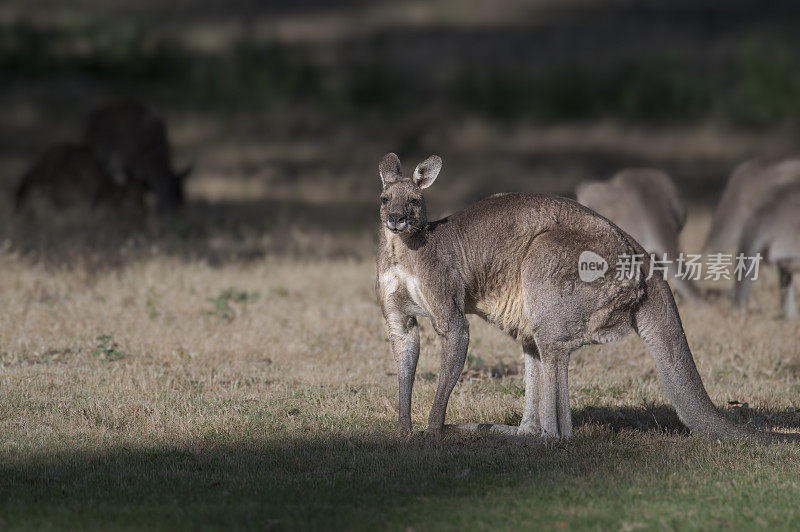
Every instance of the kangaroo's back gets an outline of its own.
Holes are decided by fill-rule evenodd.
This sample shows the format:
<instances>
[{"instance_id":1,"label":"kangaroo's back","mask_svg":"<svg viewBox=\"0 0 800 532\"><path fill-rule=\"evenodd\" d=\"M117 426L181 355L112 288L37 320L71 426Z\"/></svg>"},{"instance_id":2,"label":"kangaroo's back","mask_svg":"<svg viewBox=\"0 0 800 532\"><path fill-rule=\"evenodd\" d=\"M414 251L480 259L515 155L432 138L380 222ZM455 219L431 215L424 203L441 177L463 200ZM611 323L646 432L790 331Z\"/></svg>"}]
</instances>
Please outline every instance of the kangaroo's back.
<instances>
[{"instance_id":1,"label":"kangaroo's back","mask_svg":"<svg viewBox=\"0 0 800 532\"><path fill-rule=\"evenodd\" d=\"M433 222L433 238L439 238L438 229L443 228L442 237L447 240L456 239L466 268L471 271L490 271L507 269L514 272L520 269L519 260L536 239L548 233L570 231L586 235L588 240L597 239L595 247L607 255L635 252L642 249L634 239L613 223L590 209L568 198L546 194L509 193L488 197L448 217L444 222Z\"/></svg>"},{"instance_id":2,"label":"kangaroo's back","mask_svg":"<svg viewBox=\"0 0 800 532\"><path fill-rule=\"evenodd\" d=\"M620 332L630 328L630 308L643 294L639 279L617 279L614 269L620 257L640 257L643 272L648 265L643 248L631 237L608 220L582 205L566 198L544 194L511 193L489 197L447 218L445 223L435 222L432 234L433 245L453 249L454 268L461 272L465 286L467 311L483 316L520 341L532 341L538 322L531 319L531 312L542 314L568 304L583 313L579 319L590 324L588 330L574 333L583 343L600 342L619 336L618 332L609 335L608 330L621 326ZM591 266L603 270L601 275L587 282L581 281L579 269L586 252L598 264ZM622 317L614 315L622 308Z\"/></svg>"},{"instance_id":3,"label":"kangaroo's back","mask_svg":"<svg viewBox=\"0 0 800 532\"><path fill-rule=\"evenodd\" d=\"M20 209L32 196L37 196L49 203L51 207L62 208L73 207L84 208L92 206L99 200L103 199L103 195L110 185L110 179L96 160L91 150L84 145L71 143L60 143L49 147L28 169L17 187L15 194L16 209Z\"/></svg>"},{"instance_id":4,"label":"kangaroo's back","mask_svg":"<svg viewBox=\"0 0 800 532\"><path fill-rule=\"evenodd\" d=\"M674 184L667 174L660 170L645 168L637 169L622 170L606 182L593 182L580 184L576 191L577 201L608 218L631 235L648 250L653 252L674 254L677 250L678 235L686 220L686 209Z\"/></svg>"},{"instance_id":5,"label":"kangaroo's back","mask_svg":"<svg viewBox=\"0 0 800 532\"><path fill-rule=\"evenodd\" d=\"M744 225L761 203L769 199L770 194L778 188L791 183L800 183L800 157L773 162L756 159L740 164L731 175L713 217L711 227L704 246L706 252L722 251L736 245L741 237Z\"/></svg>"},{"instance_id":6,"label":"kangaroo's back","mask_svg":"<svg viewBox=\"0 0 800 532\"><path fill-rule=\"evenodd\" d=\"M680 252L679 236L687 215L686 208L680 197L677 188L668 174L660 170L647 168L632 168L619 172L607 182L594 182L580 184L577 189L577 199L581 203L605 216L631 235L649 252L668 255L668 260L675 262ZM700 290L691 280L681 277L674 266L669 266L668 270L674 287L687 299L697 299L700 295Z\"/></svg>"},{"instance_id":7,"label":"kangaroo's back","mask_svg":"<svg viewBox=\"0 0 800 532\"><path fill-rule=\"evenodd\" d=\"M764 200L745 223L739 246L741 252L748 254L764 253L770 262L775 263L782 261L798 262L800 267L800 182L778 187Z\"/></svg>"}]
</instances>

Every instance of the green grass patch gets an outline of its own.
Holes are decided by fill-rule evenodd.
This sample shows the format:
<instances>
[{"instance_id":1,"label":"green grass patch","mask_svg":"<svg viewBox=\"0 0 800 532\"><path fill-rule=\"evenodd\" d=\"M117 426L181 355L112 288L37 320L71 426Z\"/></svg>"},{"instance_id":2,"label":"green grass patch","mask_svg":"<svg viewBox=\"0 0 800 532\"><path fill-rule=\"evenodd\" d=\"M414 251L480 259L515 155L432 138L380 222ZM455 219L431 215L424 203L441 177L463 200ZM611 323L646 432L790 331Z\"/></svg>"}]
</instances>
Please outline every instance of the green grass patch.
<instances>
[{"instance_id":1,"label":"green grass patch","mask_svg":"<svg viewBox=\"0 0 800 532\"><path fill-rule=\"evenodd\" d=\"M113 446L101 451L57 448L26 455L5 451L0 471L0 514L7 529L54 528L105 528L196 529L235 528L399 530L480 529L623 529L646 528L708 529L794 528L800 516L799 448L780 446L762 447L749 444L720 444L696 438L624 431L615 433L601 426L584 426L573 441L547 446L523 447L476 438L446 441L440 444L394 442L388 434L334 435L292 439L227 440L218 436L191 445L143 448Z\"/></svg>"},{"instance_id":2,"label":"green grass patch","mask_svg":"<svg viewBox=\"0 0 800 532\"><path fill-rule=\"evenodd\" d=\"M247 303L258 299L259 295L257 292L249 292L232 287L223 290L215 297L206 299L212 305L213 309L208 311L207 314L213 315L230 322L238 315L237 308L241 308L241 312L245 312Z\"/></svg>"}]
</instances>

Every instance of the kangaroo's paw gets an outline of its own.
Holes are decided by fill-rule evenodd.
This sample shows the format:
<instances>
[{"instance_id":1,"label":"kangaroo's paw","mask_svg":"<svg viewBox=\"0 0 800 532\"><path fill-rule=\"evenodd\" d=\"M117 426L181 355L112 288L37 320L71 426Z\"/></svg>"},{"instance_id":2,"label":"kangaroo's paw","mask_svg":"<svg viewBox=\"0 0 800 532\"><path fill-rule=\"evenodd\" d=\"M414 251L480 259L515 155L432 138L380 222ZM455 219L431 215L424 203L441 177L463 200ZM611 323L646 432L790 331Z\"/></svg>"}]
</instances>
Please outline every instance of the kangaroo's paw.
<instances>
[{"instance_id":1,"label":"kangaroo's paw","mask_svg":"<svg viewBox=\"0 0 800 532\"><path fill-rule=\"evenodd\" d=\"M446 429L463 434L470 434L487 435L491 437L522 444L535 444L544 443L543 439L537 436L523 435L518 435L518 427L514 426L498 424L476 423L465 423L467 424L448 425Z\"/></svg>"},{"instance_id":2,"label":"kangaroo's paw","mask_svg":"<svg viewBox=\"0 0 800 532\"><path fill-rule=\"evenodd\" d=\"M541 432L541 427L537 424L527 424L521 423L517 430L517 435L524 436L540 436L542 431Z\"/></svg>"},{"instance_id":3,"label":"kangaroo's paw","mask_svg":"<svg viewBox=\"0 0 800 532\"><path fill-rule=\"evenodd\" d=\"M458 432L467 433L489 433L507 435L517 435L517 427L508 425L483 423L465 423L467 424L450 425L447 427Z\"/></svg>"}]
</instances>

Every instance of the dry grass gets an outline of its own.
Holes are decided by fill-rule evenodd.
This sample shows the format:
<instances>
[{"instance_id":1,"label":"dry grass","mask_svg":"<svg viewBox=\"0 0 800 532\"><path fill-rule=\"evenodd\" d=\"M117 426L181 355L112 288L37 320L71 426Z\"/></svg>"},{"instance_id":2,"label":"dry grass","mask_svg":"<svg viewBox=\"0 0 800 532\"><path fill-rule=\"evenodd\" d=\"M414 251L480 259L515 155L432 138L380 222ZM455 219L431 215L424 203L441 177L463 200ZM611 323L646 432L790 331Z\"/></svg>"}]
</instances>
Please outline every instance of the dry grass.
<instances>
[{"instance_id":1,"label":"dry grass","mask_svg":"<svg viewBox=\"0 0 800 532\"><path fill-rule=\"evenodd\" d=\"M9 78L0 107L0 379L0 529L231 529L484 529L795 528L800 518L800 447L711 442L686 433L671 410L644 345L634 336L614 345L587 347L574 354L569 376L576 437L549 447L524 447L482 438L449 439L440 444L394 441L397 383L373 290L376 162L385 151L400 151L407 169L434 151L445 158L444 173L428 195L432 215L442 215L490 193L513 190L570 193L581 179L608 177L623 166L658 166L673 174L685 195L705 207L715 200L727 173L745 157L792 153L798 141L788 128L740 132L722 124L625 124L616 118L550 125L463 115L445 101L397 114L358 105L342 116L326 102L229 113L224 99L204 112L184 101L198 86L144 86L71 72ZM734 15L729 21L677 11L669 17L623 3L606 13L598 0L574 1L572 14L557 2L506 0L488 9L476 1L308 4L290 8L250 2L86 2L47 2L0 5L0 23L31 22L63 29L80 44L85 24L111 33L141 22L152 37L175 37L193 55L232 53L240 44L306 46L323 66L349 60L360 50L397 65L402 83L390 83L389 96L414 80L445 81L460 64L490 74L496 66L537 75L577 60L597 67L669 53L725 66L750 32L793 36L790 17ZM166 111L178 167L194 163L187 210L171 223L120 224L101 218L55 216L50 225L9 213L9 193L29 161L51 142L78 138L84 113L106 97L132 91ZM748 314L732 311L726 286L711 285L706 304L682 304L680 309L697 364L714 402L737 422L797 431L800 421L800 325L779 318L774 271L755 287ZM469 379L455 387L447 421L517 423L522 415L521 378ZM438 374L438 341L426 321L413 407L414 429L424 429ZM521 349L490 326L472 318L470 355L491 364L519 362ZM253 104L275 104L257 83L274 88L261 63L247 62L256 84L232 85L237 102L242 89L252 89ZM709 213L693 208L684 248L697 251L708 224Z\"/></svg>"},{"instance_id":2,"label":"dry grass","mask_svg":"<svg viewBox=\"0 0 800 532\"><path fill-rule=\"evenodd\" d=\"M625 502L639 489L638 501L661 509L631 522L680 527L691 522L677 508L708 488L731 497L742 485L767 497L782 484L785 497L797 496L798 448L719 446L684 434L666 400L649 356L635 336L617 344L584 348L574 355L571 370L571 398L577 425L575 440L549 449L508 448L485 440L451 441L434 448L399 445L392 440L396 411L396 381L373 288L374 266L370 260L276 258L216 265L157 253L116 268L99 269L33 264L7 250L2 255L0 327L0 494L0 518L11 527L109 524L140 525L147 514L155 526L278 525L288 528L329 524L348 527L436 523L456 526L471 511L486 510L485 527L495 518L508 525L553 523L622 525L632 516ZM756 287L749 314L733 312L726 293L714 293L705 304L681 305L681 312L699 369L716 404L738 401L751 406L727 411L735 420L796 430L800 423L800 325L777 318L777 295L773 271ZM520 377L469 380L456 387L447 415L450 422L517 422L521 416ZM423 429L438 373L438 340L425 322L413 414L416 429ZM473 318L470 352L488 363L517 361L521 350L489 325ZM710 506L736 522L787 524L793 513L731 513L724 500ZM586 494L553 507L544 503L561 490L550 483L563 478ZM686 239L689 247L701 237L708 217L693 221ZM389 507L397 496L416 517ZM529 493L526 482L543 483L543 491ZM460 479L477 475L471 491ZM600 510L605 496L616 502ZM239 502L225 503L232 491Z\"/></svg>"},{"instance_id":3,"label":"dry grass","mask_svg":"<svg viewBox=\"0 0 800 532\"><path fill-rule=\"evenodd\" d=\"M394 441L397 384L374 292L375 156L393 145L388 137L366 138L363 133L305 139L258 136L271 122L261 117L226 134L206 119L176 120L175 137L183 161L196 158L197 170L189 186L190 205L178 220L132 226L95 218L61 216L44 226L28 215L1 218L0 269L0 524L13 528L305 528L585 528L790 526L797 518L799 448L787 446L758 447L710 442L685 433L668 403L648 354L634 335L617 344L584 348L573 356L570 380L576 438L553 447L518 447L483 439L450 440L435 446ZM696 131L644 129L607 125L509 128L469 120L438 125L421 142L446 156L446 171L428 195L433 215L444 214L481 195L502 190L569 192L579 179L603 176L625 164L662 164L674 172L687 196L705 197L718 188L723 169L774 140L775 151L787 150L791 140L705 128ZM706 304L680 305L689 340L712 399L738 422L795 431L800 425L800 328L779 318L775 274L768 271L756 286L748 315L732 311L726 286L713 286ZM522 412L521 380L519 376L466 380L455 388L447 421L518 423ZM413 419L416 430L424 428L438 374L438 343L428 322L423 323L421 360L414 394ZM520 361L520 348L489 325L472 319L470 355L489 364ZM709 222L708 211L694 207L685 237L685 250L698 250ZM6 170L20 163L5 157Z\"/></svg>"}]
</instances>

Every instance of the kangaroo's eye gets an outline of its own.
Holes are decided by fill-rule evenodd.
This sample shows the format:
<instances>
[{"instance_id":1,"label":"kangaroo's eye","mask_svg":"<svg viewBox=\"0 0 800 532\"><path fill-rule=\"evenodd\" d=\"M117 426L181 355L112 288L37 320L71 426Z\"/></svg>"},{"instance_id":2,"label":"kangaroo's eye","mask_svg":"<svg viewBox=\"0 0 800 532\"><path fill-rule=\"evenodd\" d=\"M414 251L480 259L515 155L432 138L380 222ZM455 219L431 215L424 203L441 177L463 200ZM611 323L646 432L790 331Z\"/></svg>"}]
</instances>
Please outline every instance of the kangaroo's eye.
<instances>
[{"instance_id":1,"label":"kangaroo's eye","mask_svg":"<svg viewBox=\"0 0 800 532\"><path fill-rule=\"evenodd\" d=\"M387 205L389 201L388 197L384 197L386 196L382 197L381 198L381 202L383 205Z\"/></svg>"}]
</instances>

